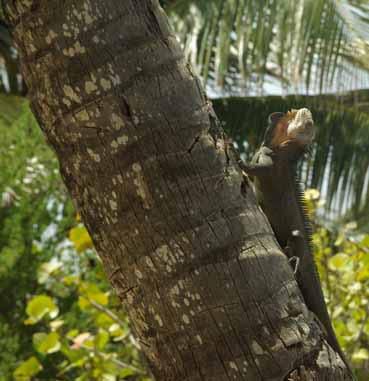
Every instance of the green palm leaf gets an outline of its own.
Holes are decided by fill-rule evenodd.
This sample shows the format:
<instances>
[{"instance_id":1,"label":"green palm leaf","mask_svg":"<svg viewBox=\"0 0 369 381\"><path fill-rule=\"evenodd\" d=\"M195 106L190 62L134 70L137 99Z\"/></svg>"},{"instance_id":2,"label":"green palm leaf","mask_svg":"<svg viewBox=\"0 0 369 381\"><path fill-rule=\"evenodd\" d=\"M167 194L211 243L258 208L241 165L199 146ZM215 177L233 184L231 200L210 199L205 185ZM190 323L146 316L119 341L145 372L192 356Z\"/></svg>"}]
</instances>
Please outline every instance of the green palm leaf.
<instances>
[{"instance_id":1,"label":"green palm leaf","mask_svg":"<svg viewBox=\"0 0 369 381\"><path fill-rule=\"evenodd\" d=\"M363 1L304 0L175 0L166 2L166 8L171 17L173 26L183 43L188 58L202 76L205 81L213 87L218 87L232 93L241 88L244 93L256 92L262 94L264 85L268 79L276 79L288 91L305 90L323 91L331 88L336 81L335 89L343 90L349 86L351 81L346 79L361 75L367 84L369 67L368 50L369 33L362 32L369 27L369 8ZM343 89L338 83L343 72L345 76Z\"/></svg>"}]
</instances>

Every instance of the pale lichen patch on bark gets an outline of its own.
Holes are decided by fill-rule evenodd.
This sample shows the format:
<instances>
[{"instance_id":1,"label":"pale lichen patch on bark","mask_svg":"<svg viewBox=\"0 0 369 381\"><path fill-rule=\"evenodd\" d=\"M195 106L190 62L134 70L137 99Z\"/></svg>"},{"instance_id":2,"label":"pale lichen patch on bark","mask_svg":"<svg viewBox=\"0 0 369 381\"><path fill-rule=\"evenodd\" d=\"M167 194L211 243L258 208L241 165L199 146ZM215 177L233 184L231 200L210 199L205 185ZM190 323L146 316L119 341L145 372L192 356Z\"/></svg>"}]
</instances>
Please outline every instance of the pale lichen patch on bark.
<instances>
[{"instance_id":1,"label":"pale lichen patch on bark","mask_svg":"<svg viewBox=\"0 0 369 381\"><path fill-rule=\"evenodd\" d=\"M141 167L140 163L134 163L132 166L133 174L134 178L133 182L136 187L136 191L137 195L141 198L143 205L144 209L150 209L150 203L151 199L149 191L143 175L142 167Z\"/></svg>"},{"instance_id":2,"label":"pale lichen patch on bark","mask_svg":"<svg viewBox=\"0 0 369 381\"><path fill-rule=\"evenodd\" d=\"M234 370L238 372L238 368L236 363L232 361L229 362L229 367Z\"/></svg>"},{"instance_id":3,"label":"pale lichen patch on bark","mask_svg":"<svg viewBox=\"0 0 369 381\"><path fill-rule=\"evenodd\" d=\"M82 46L81 45L79 41L78 41L72 46L74 47L71 47L63 49L63 54L66 56L73 57L79 54L85 54L86 52L86 48Z\"/></svg>"},{"instance_id":4,"label":"pale lichen patch on bark","mask_svg":"<svg viewBox=\"0 0 369 381\"><path fill-rule=\"evenodd\" d=\"M202 345L203 343L202 337L201 337L198 333L195 337L199 344Z\"/></svg>"},{"instance_id":5,"label":"pale lichen patch on bark","mask_svg":"<svg viewBox=\"0 0 369 381\"><path fill-rule=\"evenodd\" d=\"M87 94L90 94L96 91L97 89L98 91L98 88L94 82L92 81L87 81L85 84L85 90Z\"/></svg>"},{"instance_id":6,"label":"pale lichen patch on bark","mask_svg":"<svg viewBox=\"0 0 369 381\"><path fill-rule=\"evenodd\" d=\"M182 317L183 322L188 325L190 324L190 317L189 319L188 315L184 314Z\"/></svg>"},{"instance_id":7,"label":"pale lichen patch on bark","mask_svg":"<svg viewBox=\"0 0 369 381\"><path fill-rule=\"evenodd\" d=\"M163 327L164 323L163 325L163 321L160 316L156 314L154 317L156 321L157 321L159 326L162 327Z\"/></svg>"},{"instance_id":8,"label":"pale lichen patch on bark","mask_svg":"<svg viewBox=\"0 0 369 381\"><path fill-rule=\"evenodd\" d=\"M119 136L117 139L118 146L119 145L125 145L127 144L129 139L127 135L122 135L123 136Z\"/></svg>"},{"instance_id":9,"label":"pale lichen patch on bark","mask_svg":"<svg viewBox=\"0 0 369 381\"><path fill-rule=\"evenodd\" d=\"M95 153L92 149L88 148L87 147L87 151L89 155L94 161L98 163L101 162L101 158L99 154Z\"/></svg>"},{"instance_id":10,"label":"pale lichen patch on bark","mask_svg":"<svg viewBox=\"0 0 369 381\"><path fill-rule=\"evenodd\" d=\"M58 37L58 34L56 33L52 30L51 29L45 39L46 43L50 45L53 41L55 39Z\"/></svg>"},{"instance_id":11,"label":"pale lichen patch on bark","mask_svg":"<svg viewBox=\"0 0 369 381\"><path fill-rule=\"evenodd\" d=\"M88 113L84 108L83 110L82 110L75 114L76 119L80 121L88 121L90 119Z\"/></svg>"},{"instance_id":12,"label":"pale lichen patch on bark","mask_svg":"<svg viewBox=\"0 0 369 381\"><path fill-rule=\"evenodd\" d=\"M109 200L109 202L111 210L116 211L118 208L118 204L117 202L113 200Z\"/></svg>"},{"instance_id":13,"label":"pale lichen patch on bark","mask_svg":"<svg viewBox=\"0 0 369 381\"><path fill-rule=\"evenodd\" d=\"M77 103L81 103L81 99L80 97L71 86L67 85L66 85L63 87L64 93L68 98Z\"/></svg>"},{"instance_id":14,"label":"pale lichen patch on bark","mask_svg":"<svg viewBox=\"0 0 369 381\"><path fill-rule=\"evenodd\" d=\"M103 77L100 81L100 84L104 91L106 91L110 90L112 86L110 81L104 78Z\"/></svg>"},{"instance_id":15,"label":"pale lichen patch on bark","mask_svg":"<svg viewBox=\"0 0 369 381\"><path fill-rule=\"evenodd\" d=\"M134 124L137 126L138 124L139 126L140 120L138 117L134 115L132 119Z\"/></svg>"},{"instance_id":16,"label":"pale lichen patch on bark","mask_svg":"<svg viewBox=\"0 0 369 381\"><path fill-rule=\"evenodd\" d=\"M82 12L81 15L87 25L92 24L96 19L96 15L94 15L91 11L89 6L87 2L84 5L85 11Z\"/></svg>"},{"instance_id":17,"label":"pale lichen patch on bark","mask_svg":"<svg viewBox=\"0 0 369 381\"><path fill-rule=\"evenodd\" d=\"M64 103L67 107L71 107L72 103L72 102L65 98L62 99L63 105Z\"/></svg>"},{"instance_id":18,"label":"pale lichen patch on bark","mask_svg":"<svg viewBox=\"0 0 369 381\"><path fill-rule=\"evenodd\" d=\"M141 271L139 269L135 269L135 274L137 278L141 280L143 279L143 275Z\"/></svg>"},{"instance_id":19,"label":"pale lichen patch on bark","mask_svg":"<svg viewBox=\"0 0 369 381\"><path fill-rule=\"evenodd\" d=\"M172 307L177 309L182 307L181 306L180 304L175 301L177 300L172 300L171 303Z\"/></svg>"},{"instance_id":20,"label":"pale lichen patch on bark","mask_svg":"<svg viewBox=\"0 0 369 381\"><path fill-rule=\"evenodd\" d=\"M118 115L114 113L111 116L111 120L113 127L115 130L119 130L123 128L125 124L124 123L123 119Z\"/></svg>"},{"instance_id":21,"label":"pale lichen patch on bark","mask_svg":"<svg viewBox=\"0 0 369 381\"><path fill-rule=\"evenodd\" d=\"M158 271L156 269L154 263L152 260L148 255L146 258L146 263L148 267L149 267L151 271L156 272Z\"/></svg>"},{"instance_id":22,"label":"pale lichen patch on bark","mask_svg":"<svg viewBox=\"0 0 369 381\"><path fill-rule=\"evenodd\" d=\"M123 135L118 137L110 143L111 147L115 150L114 152L116 153L117 148L121 145L125 145L127 144L129 139L127 135Z\"/></svg>"},{"instance_id":23,"label":"pale lichen patch on bark","mask_svg":"<svg viewBox=\"0 0 369 381\"><path fill-rule=\"evenodd\" d=\"M252 348L254 354L257 355L263 355L265 353L261 346L254 340L251 344L251 348Z\"/></svg>"}]
</instances>

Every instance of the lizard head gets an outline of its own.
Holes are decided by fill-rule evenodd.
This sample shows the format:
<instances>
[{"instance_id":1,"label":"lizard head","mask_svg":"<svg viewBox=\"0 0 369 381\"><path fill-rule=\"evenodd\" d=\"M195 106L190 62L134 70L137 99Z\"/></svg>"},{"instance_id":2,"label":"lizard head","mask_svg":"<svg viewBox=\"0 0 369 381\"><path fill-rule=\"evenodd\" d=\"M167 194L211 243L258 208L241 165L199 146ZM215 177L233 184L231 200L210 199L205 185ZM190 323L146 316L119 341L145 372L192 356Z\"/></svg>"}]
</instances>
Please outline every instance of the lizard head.
<instances>
[{"instance_id":1,"label":"lizard head","mask_svg":"<svg viewBox=\"0 0 369 381\"><path fill-rule=\"evenodd\" d=\"M277 149L292 145L304 151L313 141L315 134L314 124L311 112L306 107L301 109L288 111L286 114L280 113L274 113L269 116L269 127L263 143L273 149Z\"/></svg>"}]
</instances>

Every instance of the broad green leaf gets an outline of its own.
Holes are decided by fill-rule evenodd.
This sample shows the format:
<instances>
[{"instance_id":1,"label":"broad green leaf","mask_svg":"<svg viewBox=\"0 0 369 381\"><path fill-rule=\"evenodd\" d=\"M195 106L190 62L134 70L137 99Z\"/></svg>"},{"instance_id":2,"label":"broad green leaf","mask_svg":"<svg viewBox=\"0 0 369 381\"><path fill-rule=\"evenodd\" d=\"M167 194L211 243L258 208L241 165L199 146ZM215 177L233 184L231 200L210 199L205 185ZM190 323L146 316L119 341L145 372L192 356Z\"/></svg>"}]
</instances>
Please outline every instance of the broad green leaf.
<instances>
[{"instance_id":1,"label":"broad green leaf","mask_svg":"<svg viewBox=\"0 0 369 381\"><path fill-rule=\"evenodd\" d=\"M60 339L59 334L55 332L52 332L48 334L44 333L35 333L33 336L33 343L37 351L43 354L49 354L54 353L60 350L61 345L59 339Z\"/></svg>"},{"instance_id":2,"label":"broad green leaf","mask_svg":"<svg viewBox=\"0 0 369 381\"><path fill-rule=\"evenodd\" d=\"M116 381L117 379L117 377L116 376L112 374L106 374L108 373L102 375L102 381Z\"/></svg>"},{"instance_id":3,"label":"broad green leaf","mask_svg":"<svg viewBox=\"0 0 369 381\"><path fill-rule=\"evenodd\" d=\"M79 280L80 280L79 276L75 275L68 275L64 277L63 277L62 281L66 286L70 286L74 284L78 284Z\"/></svg>"},{"instance_id":4,"label":"broad green leaf","mask_svg":"<svg viewBox=\"0 0 369 381\"><path fill-rule=\"evenodd\" d=\"M114 324L114 320L109 316L105 313L100 313L96 315L95 320L95 324L99 327L107 329L110 331L110 327Z\"/></svg>"},{"instance_id":5,"label":"broad green leaf","mask_svg":"<svg viewBox=\"0 0 369 381\"><path fill-rule=\"evenodd\" d=\"M115 323L109 327L109 331L110 335L116 338L118 338L124 336L125 336L125 332L119 324Z\"/></svg>"},{"instance_id":6,"label":"broad green leaf","mask_svg":"<svg viewBox=\"0 0 369 381\"><path fill-rule=\"evenodd\" d=\"M358 271L357 276L357 280L360 282L362 282L366 280L369 280L369 268L367 268L365 267Z\"/></svg>"},{"instance_id":7,"label":"broad green leaf","mask_svg":"<svg viewBox=\"0 0 369 381\"><path fill-rule=\"evenodd\" d=\"M84 226L78 226L76 227L71 229L69 233L69 238L73 243L75 247L75 248L79 253L85 251L86 249L93 248L93 244L91 238L86 229Z\"/></svg>"},{"instance_id":8,"label":"broad green leaf","mask_svg":"<svg viewBox=\"0 0 369 381\"><path fill-rule=\"evenodd\" d=\"M91 304L88 300L88 299L82 296L79 296L78 300L78 304L81 310L84 310L90 306Z\"/></svg>"},{"instance_id":9,"label":"broad green leaf","mask_svg":"<svg viewBox=\"0 0 369 381\"><path fill-rule=\"evenodd\" d=\"M354 352L352 356L352 360L358 362L365 361L369 360L369 350L365 348L362 348Z\"/></svg>"},{"instance_id":10,"label":"broad green leaf","mask_svg":"<svg viewBox=\"0 0 369 381\"><path fill-rule=\"evenodd\" d=\"M72 339L76 337L79 333L80 332L76 329L75 329L68 331L66 335L66 336L68 339Z\"/></svg>"},{"instance_id":11,"label":"broad green leaf","mask_svg":"<svg viewBox=\"0 0 369 381\"><path fill-rule=\"evenodd\" d=\"M88 290L87 294L88 298L93 301L103 306L106 306L108 303L108 293L98 292L91 291L90 293Z\"/></svg>"},{"instance_id":12,"label":"broad green leaf","mask_svg":"<svg viewBox=\"0 0 369 381\"><path fill-rule=\"evenodd\" d=\"M100 330L96 336L95 337L95 344L97 348L97 349L101 350L105 348L106 345L109 341L109 334L104 330Z\"/></svg>"},{"instance_id":13,"label":"broad green leaf","mask_svg":"<svg viewBox=\"0 0 369 381\"><path fill-rule=\"evenodd\" d=\"M42 370L42 366L36 357L30 357L29 359L21 363L13 373L15 380L23 381L27 381L29 380L38 373Z\"/></svg>"},{"instance_id":14,"label":"broad green leaf","mask_svg":"<svg viewBox=\"0 0 369 381\"><path fill-rule=\"evenodd\" d=\"M361 244L365 247L369 248L369 235L365 235L361 242Z\"/></svg>"},{"instance_id":15,"label":"broad green leaf","mask_svg":"<svg viewBox=\"0 0 369 381\"><path fill-rule=\"evenodd\" d=\"M340 234L337 238L335 242L334 241L334 245L338 247L341 246L344 241L344 235L342 234Z\"/></svg>"},{"instance_id":16,"label":"broad green leaf","mask_svg":"<svg viewBox=\"0 0 369 381\"><path fill-rule=\"evenodd\" d=\"M53 300L49 296L45 295L39 295L34 297L28 302L26 310L27 314L29 317L25 322L25 324L30 325L34 324L41 320L44 316L49 315L50 318L55 318L58 314L59 311Z\"/></svg>"},{"instance_id":17,"label":"broad green leaf","mask_svg":"<svg viewBox=\"0 0 369 381\"><path fill-rule=\"evenodd\" d=\"M119 376L124 379L132 376L136 374L136 373L133 369L129 368L126 368L121 371L120 370Z\"/></svg>"},{"instance_id":18,"label":"broad green leaf","mask_svg":"<svg viewBox=\"0 0 369 381\"><path fill-rule=\"evenodd\" d=\"M66 358L68 359L70 363L67 367L79 367L84 365L84 364L88 359L86 356L86 352L82 350L77 350L65 345L62 345L61 351Z\"/></svg>"},{"instance_id":19,"label":"broad green leaf","mask_svg":"<svg viewBox=\"0 0 369 381\"><path fill-rule=\"evenodd\" d=\"M88 301L93 301L105 307L108 303L109 299L108 293L106 293L102 292L96 284L85 282L84 281L80 288L82 294L86 297L87 301L83 300L81 302L82 305L85 309Z\"/></svg>"},{"instance_id":20,"label":"broad green leaf","mask_svg":"<svg viewBox=\"0 0 369 381\"><path fill-rule=\"evenodd\" d=\"M337 270L341 271L344 270L345 266L349 263L350 259L347 255L343 253L339 253L330 258L328 263L331 270Z\"/></svg>"}]
</instances>

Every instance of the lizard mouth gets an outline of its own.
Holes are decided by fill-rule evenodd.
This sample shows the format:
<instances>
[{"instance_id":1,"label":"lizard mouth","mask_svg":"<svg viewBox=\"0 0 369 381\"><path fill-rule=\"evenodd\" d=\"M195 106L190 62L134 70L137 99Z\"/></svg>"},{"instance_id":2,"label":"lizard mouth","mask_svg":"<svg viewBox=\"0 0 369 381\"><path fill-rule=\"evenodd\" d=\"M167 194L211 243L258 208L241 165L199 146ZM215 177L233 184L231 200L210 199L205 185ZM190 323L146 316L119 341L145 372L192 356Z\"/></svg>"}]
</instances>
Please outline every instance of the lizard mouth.
<instances>
[{"instance_id":1,"label":"lizard mouth","mask_svg":"<svg viewBox=\"0 0 369 381\"><path fill-rule=\"evenodd\" d=\"M292 140L302 145L306 146L311 144L315 136L315 129L313 120L311 112L306 108L302 108L296 112L295 116L289 123L287 129L287 137Z\"/></svg>"}]
</instances>

